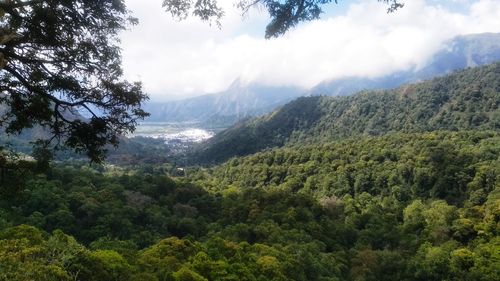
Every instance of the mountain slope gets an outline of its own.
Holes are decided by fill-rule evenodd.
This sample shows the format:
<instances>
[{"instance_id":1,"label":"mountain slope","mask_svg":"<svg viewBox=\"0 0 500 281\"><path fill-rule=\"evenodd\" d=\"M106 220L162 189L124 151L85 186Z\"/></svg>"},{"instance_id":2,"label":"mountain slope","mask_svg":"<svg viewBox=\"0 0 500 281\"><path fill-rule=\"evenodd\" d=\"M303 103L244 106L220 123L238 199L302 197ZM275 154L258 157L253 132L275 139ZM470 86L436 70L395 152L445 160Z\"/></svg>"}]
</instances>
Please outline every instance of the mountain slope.
<instances>
[{"instance_id":1,"label":"mountain slope","mask_svg":"<svg viewBox=\"0 0 500 281\"><path fill-rule=\"evenodd\" d=\"M213 168L208 176L214 181L213 187L221 189L228 186L238 187L242 190L252 188L265 188L280 189L311 194L318 198L334 196L342 197L346 194L358 195L365 192L375 195L391 193L400 198L415 196L422 198L438 197L457 204L473 192L472 178L491 178L487 182L487 190L492 190L500 181L495 175L500 173L500 133L492 131L465 131L453 132L443 131L441 132L413 133L408 134L396 133L373 137L356 137L324 143L280 148L258 153L244 157L235 158ZM459 174L458 170L467 171Z\"/></svg>"},{"instance_id":2,"label":"mountain slope","mask_svg":"<svg viewBox=\"0 0 500 281\"><path fill-rule=\"evenodd\" d=\"M447 76L416 84L403 86L393 90L364 92L348 97L302 97L267 115L240 123L220 133L200 147L196 153L199 160L206 162L216 162L225 160L233 156L247 155L267 148L291 144L317 142L359 135L380 135L392 132L421 132L439 130L485 129L492 130L500 130L500 62L490 65L463 70Z\"/></svg>"}]
</instances>

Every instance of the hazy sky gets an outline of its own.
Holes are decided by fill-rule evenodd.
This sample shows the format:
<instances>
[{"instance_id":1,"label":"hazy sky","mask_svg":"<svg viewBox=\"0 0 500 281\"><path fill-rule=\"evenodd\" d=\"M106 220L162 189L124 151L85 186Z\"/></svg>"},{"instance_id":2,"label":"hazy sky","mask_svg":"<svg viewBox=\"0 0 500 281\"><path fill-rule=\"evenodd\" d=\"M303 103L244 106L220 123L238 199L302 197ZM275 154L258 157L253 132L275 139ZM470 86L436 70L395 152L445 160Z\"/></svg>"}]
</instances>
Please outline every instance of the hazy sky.
<instances>
[{"instance_id":1,"label":"hazy sky","mask_svg":"<svg viewBox=\"0 0 500 281\"><path fill-rule=\"evenodd\" d=\"M133 27L122 35L123 61L127 79L143 81L146 92L154 99L175 99L222 91L238 78L247 83L259 83L267 85L290 85L309 88L324 80L353 76L375 77L425 64L432 54L441 48L444 41L460 34L487 32L500 32L500 0L404 0L405 7L392 14L386 14L386 6L374 0L343 1L329 5L321 20L301 24L281 38L268 40L264 39L265 26L268 20L266 13L256 9L243 19L233 5L234 1L226 0L219 1L227 11L220 30L192 17L177 23L161 7L162 0L126 0L128 7L140 21L139 25Z\"/></svg>"}]
</instances>

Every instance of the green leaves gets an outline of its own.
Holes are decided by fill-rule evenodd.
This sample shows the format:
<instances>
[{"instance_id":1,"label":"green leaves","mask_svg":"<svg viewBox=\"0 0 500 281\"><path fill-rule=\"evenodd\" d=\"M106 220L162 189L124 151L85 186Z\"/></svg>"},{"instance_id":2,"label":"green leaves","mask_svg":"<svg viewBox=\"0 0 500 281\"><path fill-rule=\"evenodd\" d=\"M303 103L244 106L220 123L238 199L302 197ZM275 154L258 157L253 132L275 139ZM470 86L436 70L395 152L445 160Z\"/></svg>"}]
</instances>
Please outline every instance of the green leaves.
<instances>
[{"instance_id":1,"label":"green leaves","mask_svg":"<svg viewBox=\"0 0 500 281\"><path fill-rule=\"evenodd\" d=\"M100 162L104 159L105 151L104 147L108 144L116 145L120 137L134 130L137 121L148 115L141 108L142 103L147 100L140 83L132 83L124 81L117 35L132 23L123 1L110 0L102 1L72 1L58 0L56 1L19 1L0 4L3 14L0 38L0 91L9 97L1 100L6 109L2 114L2 120L7 120L3 125L8 133L19 133L26 129L35 127L45 133L35 137L56 148L67 146L81 153L86 153L93 162Z\"/></svg>"},{"instance_id":2,"label":"green leaves","mask_svg":"<svg viewBox=\"0 0 500 281\"><path fill-rule=\"evenodd\" d=\"M169 178L164 167L142 167L136 170L117 168L95 170L87 166L60 164L40 175L27 174L21 197L15 201L0 196L0 231L0 280L114 280L126 281L161 280L226 280L231 281L296 280L300 281L377 280L398 281L423 280L494 280L498 274L499 249L498 228L500 191L498 183L499 134L495 132L463 131L402 134L360 138L271 150L247 157L234 159L223 165L209 169L190 170L191 178ZM444 193L433 192L439 178L453 179L442 185ZM55 229L63 229L74 237Z\"/></svg>"},{"instance_id":3,"label":"green leaves","mask_svg":"<svg viewBox=\"0 0 500 281\"><path fill-rule=\"evenodd\" d=\"M289 0L285 1L267 0L239 0L234 3L244 16L252 7L262 7L267 11L271 18L271 22L267 25L265 32L265 37L270 38L282 36L289 30L301 22L318 19L323 12L322 6L334 2L337 4L338 0ZM163 6L173 17L181 20L187 18L190 14L210 23L213 19L220 27L220 20L224 15L224 11L218 4L217 0L163 0ZM399 0L377 0L389 5L388 13L394 12L405 5Z\"/></svg>"}]
</instances>

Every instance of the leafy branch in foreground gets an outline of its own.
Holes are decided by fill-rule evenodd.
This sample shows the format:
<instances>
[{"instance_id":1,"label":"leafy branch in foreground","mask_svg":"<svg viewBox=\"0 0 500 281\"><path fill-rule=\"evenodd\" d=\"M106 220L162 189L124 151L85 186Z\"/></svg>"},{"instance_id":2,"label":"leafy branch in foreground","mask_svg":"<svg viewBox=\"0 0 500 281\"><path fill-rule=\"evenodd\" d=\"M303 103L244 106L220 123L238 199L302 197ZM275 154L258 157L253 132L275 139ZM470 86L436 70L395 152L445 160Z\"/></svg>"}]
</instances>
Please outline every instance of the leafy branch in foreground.
<instances>
[{"instance_id":1,"label":"leafy branch in foreground","mask_svg":"<svg viewBox=\"0 0 500 281\"><path fill-rule=\"evenodd\" d=\"M90 159L98 162L103 160L106 144L118 144L119 136L134 130L137 120L148 115L141 108L141 104L148 98L142 91L140 82L131 83L123 79L118 33L137 22L129 13L123 1L109 0L83 0L69 1L63 0L29 1L11 0L0 2L0 126L8 133L19 133L24 129L41 125L47 133L42 138L46 145L64 145L72 148L79 152L86 152Z\"/></svg>"},{"instance_id":2,"label":"leafy branch in foreground","mask_svg":"<svg viewBox=\"0 0 500 281\"><path fill-rule=\"evenodd\" d=\"M234 4L244 15L253 7L258 6L267 11L271 19L270 23L266 27L265 37L267 38L283 36L289 29L304 21L309 21L318 19L323 12L322 6L333 2L337 4L339 0L288 0L284 1L276 0L239 0ZM173 17L181 20L186 18L191 14L204 20L210 22L214 21L220 27L220 21L224 15L224 11L218 4L217 0L163 0L163 6L167 12L171 13ZM399 0L376 0L388 5L387 12L391 13L404 6L404 3Z\"/></svg>"}]
</instances>

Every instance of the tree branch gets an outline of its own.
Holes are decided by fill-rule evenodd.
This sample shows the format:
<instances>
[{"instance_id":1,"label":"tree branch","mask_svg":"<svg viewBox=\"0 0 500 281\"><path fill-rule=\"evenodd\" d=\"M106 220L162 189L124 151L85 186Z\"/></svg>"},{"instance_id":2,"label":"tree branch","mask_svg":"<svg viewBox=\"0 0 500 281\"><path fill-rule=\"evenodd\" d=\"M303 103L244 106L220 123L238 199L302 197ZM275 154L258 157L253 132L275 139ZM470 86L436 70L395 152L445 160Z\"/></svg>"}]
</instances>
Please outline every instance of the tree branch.
<instances>
[{"instance_id":1,"label":"tree branch","mask_svg":"<svg viewBox=\"0 0 500 281\"><path fill-rule=\"evenodd\" d=\"M82 100L83 101L73 102L69 102L61 100L34 87L20 74L8 65L4 67L4 71L5 70L11 74L29 90L33 92L43 96L49 99L55 103L56 104L61 105L72 106L70 107L78 106L82 106L84 105L86 101Z\"/></svg>"},{"instance_id":2,"label":"tree branch","mask_svg":"<svg viewBox=\"0 0 500 281\"><path fill-rule=\"evenodd\" d=\"M13 2L8 2L10 3L4 2L0 3L0 8L3 9L8 10L16 8L19 8L35 4L42 3L45 1L43 0L33 0L29 1L25 1Z\"/></svg>"}]
</instances>

